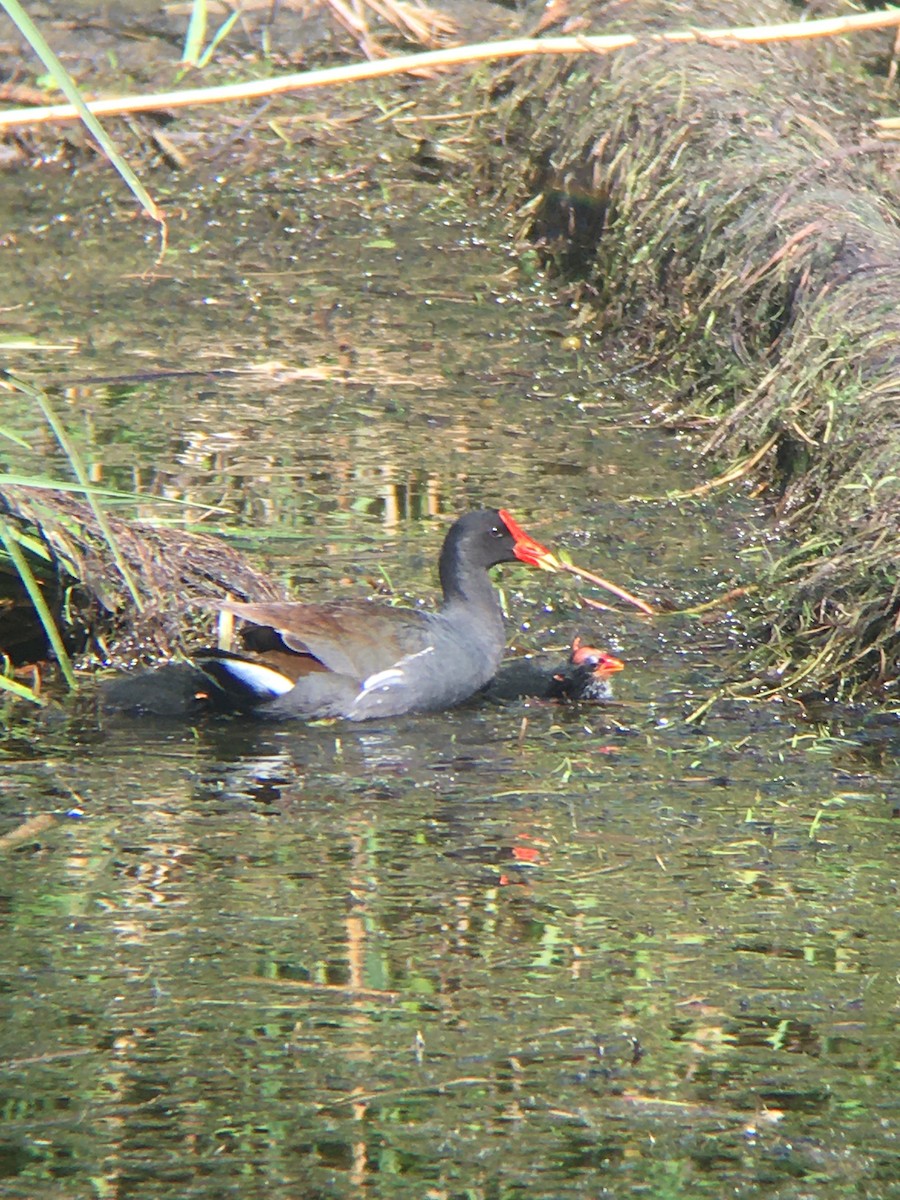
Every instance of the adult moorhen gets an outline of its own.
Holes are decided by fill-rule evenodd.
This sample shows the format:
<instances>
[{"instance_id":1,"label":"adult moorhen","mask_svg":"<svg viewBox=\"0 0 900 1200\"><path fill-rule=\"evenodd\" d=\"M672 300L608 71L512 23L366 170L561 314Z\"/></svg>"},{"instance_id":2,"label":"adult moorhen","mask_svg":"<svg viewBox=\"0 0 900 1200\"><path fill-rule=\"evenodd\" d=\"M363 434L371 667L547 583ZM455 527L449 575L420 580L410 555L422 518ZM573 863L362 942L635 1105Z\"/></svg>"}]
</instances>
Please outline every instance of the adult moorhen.
<instances>
[{"instance_id":1,"label":"adult moorhen","mask_svg":"<svg viewBox=\"0 0 900 1200\"><path fill-rule=\"evenodd\" d=\"M506 642L500 604L487 572L494 564L518 561L555 572L559 565L553 554L526 534L505 510L485 509L464 514L449 528L438 563L444 603L433 613L355 601L320 604L286 603L227 603L221 606L249 624L242 634L248 654L207 651L195 655L193 664L175 664L144 675L135 691L124 679L107 686L104 697L106 707L185 716L198 711L248 711L260 716L280 719L342 717L357 720L445 709L460 703L486 685L498 668Z\"/></svg>"},{"instance_id":2,"label":"adult moorhen","mask_svg":"<svg viewBox=\"0 0 900 1200\"><path fill-rule=\"evenodd\" d=\"M491 701L503 702L529 698L571 701L604 701L612 698L610 676L624 668L624 663L607 652L585 644L579 636L573 640L570 656L564 664L548 668L543 661L532 658L525 658L514 661L501 668L482 694Z\"/></svg>"}]
</instances>

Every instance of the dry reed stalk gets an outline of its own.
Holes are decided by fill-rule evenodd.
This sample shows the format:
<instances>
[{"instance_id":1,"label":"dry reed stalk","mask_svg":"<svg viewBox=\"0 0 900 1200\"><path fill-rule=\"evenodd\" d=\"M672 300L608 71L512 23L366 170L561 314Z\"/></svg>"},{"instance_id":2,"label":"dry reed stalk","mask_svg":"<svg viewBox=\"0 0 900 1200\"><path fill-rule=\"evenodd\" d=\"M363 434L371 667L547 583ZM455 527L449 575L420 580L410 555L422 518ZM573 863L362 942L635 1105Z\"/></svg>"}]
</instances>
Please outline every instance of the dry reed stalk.
<instances>
[{"instance_id":1,"label":"dry reed stalk","mask_svg":"<svg viewBox=\"0 0 900 1200\"><path fill-rule=\"evenodd\" d=\"M91 101L87 106L94 115L107 116L254 99L286 93L444 67L541 55L606 54L630 47L691 43L729 47L840 36L881 28L900 27L900 8L844 17L774 25L711 29L686 29L639 36L630 34L575 37L526 38L476 44L293 74L246 83ZM76 119L79 113L70 105L62 104L30 109L17 109L0 113L0 128Z\"/></svg>"}]
</instances>

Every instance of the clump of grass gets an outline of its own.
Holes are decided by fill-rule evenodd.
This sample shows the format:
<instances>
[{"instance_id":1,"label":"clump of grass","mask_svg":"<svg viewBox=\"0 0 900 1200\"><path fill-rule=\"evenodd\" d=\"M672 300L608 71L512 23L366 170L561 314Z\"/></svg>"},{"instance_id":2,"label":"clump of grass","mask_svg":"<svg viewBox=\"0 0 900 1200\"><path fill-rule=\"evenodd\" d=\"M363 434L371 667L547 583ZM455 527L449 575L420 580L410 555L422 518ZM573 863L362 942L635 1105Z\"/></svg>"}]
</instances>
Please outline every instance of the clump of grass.
<instances>
[{"instance_id":1,"label":"clump of grass","mask_svg":"<svg viewBox=\"0 0 900 1200\"><path fill-rule=\"evenodd\" d=\"M197 627L212 631L214 602L222 598L283 599L283 589L251 565L239 552L214 536L132 522L105 511L107 500L124 498L91 485L80 455L45 392L7 374L2 381L34 405L54 433L70 465L75 482L7 476L0 476L0 600L5 632L3 644L27 647L23 655L42 643L54 656L68 686L77 686L71 655L78 654L120 663L172 656ZM0 687L33 700L37 695L5 672Z\"/></svg>"},{"instance_id":2,"label":"clump of grass","mask_svg":"<svg viewBox=\"0 0 900 1200\"><path fill-rule=\"evenodd\" d=\"M670 405L672 419L715 413L717 425L704 450L753 463L753 475L777 498L781 529L805 547L798 559L770 573L759 637L769 667L798 687L821 687L841 695L895 686L900 678L900 297L900 232L895 221L896 183L883 168L881 143L860 148L857 129L871 116L871 84L845 47L802 45L740 51L712 45L637 50L631 55L541 65L508 101L509 127L531 164L523 211L527 231L570 279L583 322L630 339L681 382ZM655 28L666 8L658 0L632 0L627 26ZM766 19L758 4L741 3L729 12L733 21ZM692 20L704 25L716 7L702 3L692 9ZM786 118L783 95L793 97Z\"/></svg>"}]
</instances>

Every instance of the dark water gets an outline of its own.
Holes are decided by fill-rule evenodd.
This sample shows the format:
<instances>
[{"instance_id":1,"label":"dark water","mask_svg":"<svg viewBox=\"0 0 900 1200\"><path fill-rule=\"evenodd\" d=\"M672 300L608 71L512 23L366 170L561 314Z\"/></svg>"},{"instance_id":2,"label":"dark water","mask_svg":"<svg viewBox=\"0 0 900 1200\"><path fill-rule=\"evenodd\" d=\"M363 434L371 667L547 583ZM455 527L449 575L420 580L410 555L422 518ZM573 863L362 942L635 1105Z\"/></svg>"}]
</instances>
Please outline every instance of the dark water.
<instances>
[{"instance_id":1,"label":"dark water","mask_svg":"<svg viewBox=\"0 0 900 1200\"><path fill-rule=\"evenodd\" d=\"M511 642L525 651L563 646L578 632L627 660L609 708L484 707L386 723L255 729L224 721L193 729L96 717L89 699L37 717L8 708L0 792L2 849L0 1194L15 1197L450 1197L900 1197L898 1128L897 737L889 721L813 724L786 698L719 702L702 722L684 721L728 679L740 622L727 611L654 622L581 610L573 583L506 568ZM285 153L272 171L200 176L169 197L171 250L157 271L147 237L92 176L66 183L49 171L3 179L6 363L49 387L98 484L182 503L141 503L144 516L227 531L310 598L386 586L411 597L431 594L444 517L479 503L503 503L537 536L634 589L687 607L749 580L779 545L763 511L738 493L668 501L708 477L692 466L691 445L647 426L648 413L678 382L622 373L624 364L571 341L570 310L528 274L485 213L472 218L442 187L419 183L404 162L335 168ZM8 470L63 475L67 467L38 420L14 398L0 396L0 423L33 446L3 449Z\"/></svg>"}]
</instances>

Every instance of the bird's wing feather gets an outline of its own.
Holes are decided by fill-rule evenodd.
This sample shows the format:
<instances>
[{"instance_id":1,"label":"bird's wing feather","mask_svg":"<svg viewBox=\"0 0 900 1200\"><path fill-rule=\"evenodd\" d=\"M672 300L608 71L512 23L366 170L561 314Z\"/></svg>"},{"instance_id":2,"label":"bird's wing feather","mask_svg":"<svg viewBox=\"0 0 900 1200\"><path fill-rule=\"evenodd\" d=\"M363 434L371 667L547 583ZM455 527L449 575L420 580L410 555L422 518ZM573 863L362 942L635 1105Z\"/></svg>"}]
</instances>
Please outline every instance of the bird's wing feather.
<instances>
[{"instance_id":1,"label":"bird's wing feather","mask_svg":"<svg viewBox=\"0 0 900 1200\"><path fill-rule=\"evenodd\" d=\"M285 646L296 653L312 655L330 671L357 679L361 683L382 672L390 672L403 660L428 649L431 643L428 617L416 610L397 608L360 601L322 605L281 603L227 603L223 607L250 623L275 629Z\"/></svg>"}]
</instances>

